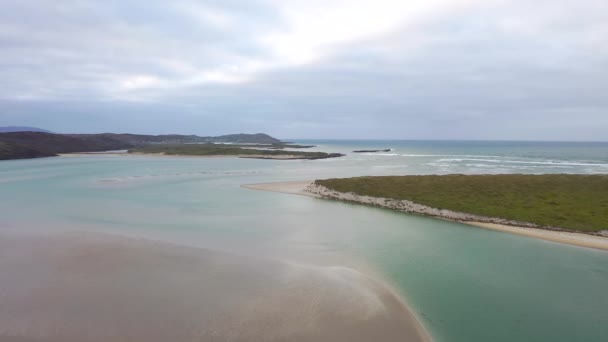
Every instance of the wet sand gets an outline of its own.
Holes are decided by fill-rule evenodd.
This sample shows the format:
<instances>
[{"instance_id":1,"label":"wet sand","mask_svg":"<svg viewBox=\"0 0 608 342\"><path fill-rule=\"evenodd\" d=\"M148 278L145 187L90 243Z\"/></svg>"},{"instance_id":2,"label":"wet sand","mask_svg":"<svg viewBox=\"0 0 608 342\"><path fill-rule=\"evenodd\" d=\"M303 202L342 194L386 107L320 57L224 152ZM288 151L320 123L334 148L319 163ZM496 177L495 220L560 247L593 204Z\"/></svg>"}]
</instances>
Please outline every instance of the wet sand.
<instances>
[{"instance_id":1,"label":"wet sand","mask_svg":"<svg viewBox=\"0 0 608 342\"><path fill-rule=\"evenodd\" d=\"M516 234L524 236L538 238L549 241L563 243L583 247L608 250L608 237L604 237L580 233L564 231L558 231L536 228L475 221L463 219L459 219L460 215L464 218L474 216L464 213L458 213L454 212L455 218L451 220L487 229ZM364 204L391 207L391 200L382 199L365 196L355 196L330 190L326 196L324 191L317 191L315 194L309 191L313 185L314 181L301 181L297 182L281 182L247 185L243 185L244 188L277 192L301 195L320 198L325 198L342 200ZM419 205L419 209L413 208L413 211L420 210L416 213L433 216L432 210L441 212L442 215L449 211L430 208ZM450 220L448 217L436 217L438 218ZM400 210L400 206L391 209ZM413 202L412 205L417 206Z\"/></svg>"},{"instance_id":2,"label":"wet sand","mask_svg":"<svg viewBox=\"0 0 608 342\"><path fill-rule=\"evenodd\" d=\"M188 341L429 341L429 337L410 311L387 286L351 268L310 266L277 260L259 259L160 242L94 233L64 233L51 235L0 234L0 341L61 341L65 342Z\"/></svg>"},{"instance_id":3,"label":"wet sand","mask_svg":"<svg viewBox=\"0 0 608 342\"><path fill-rule=\"evenodd\" d=\"M608 250L608 238L586 234L563 231L554 231L535 228L521 227L490 223L478 222L465 222L465 223L479 227L494 230L516 234L525 236L538 238L550 241L585 247L599 249Z\"/></svg>"},{"instance_id":4,"label":"wet sand","mask_svg":"<svg viewBox=\"0 0 608 342\"><path fill-rule=\"evenodd\" d=\"M258 190L277 192L291 194L306 196L310 197L321 198L320 195L305 191L306 188L314 183L314 181L293 181L289 182L284 182L264 183L241 185L241 187L249 189Z\"/></svg>"}]
</instances>

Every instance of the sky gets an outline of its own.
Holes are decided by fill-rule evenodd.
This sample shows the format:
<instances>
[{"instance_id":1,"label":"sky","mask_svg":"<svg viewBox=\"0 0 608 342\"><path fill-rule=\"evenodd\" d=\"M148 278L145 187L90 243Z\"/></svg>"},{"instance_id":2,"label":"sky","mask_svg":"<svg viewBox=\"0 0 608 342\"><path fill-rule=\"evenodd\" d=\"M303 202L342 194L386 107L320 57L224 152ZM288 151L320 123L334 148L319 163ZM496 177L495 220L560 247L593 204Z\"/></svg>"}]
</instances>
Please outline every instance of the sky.
<instances>
[{"instance_id":1,"label":"sky","mask_svg":"<svg viewBox=\"0 0 608 342\"><path fill-rule=\"evenodd\" d=\"M0 126L28 125L66 133L128 132L150 134L174 133L208 135L264 132L280 138L534 140L608 140L608 1L602 0L424 0L207 0L203 1L125 0L0 0Z\"/></svg>"}]
</instances>

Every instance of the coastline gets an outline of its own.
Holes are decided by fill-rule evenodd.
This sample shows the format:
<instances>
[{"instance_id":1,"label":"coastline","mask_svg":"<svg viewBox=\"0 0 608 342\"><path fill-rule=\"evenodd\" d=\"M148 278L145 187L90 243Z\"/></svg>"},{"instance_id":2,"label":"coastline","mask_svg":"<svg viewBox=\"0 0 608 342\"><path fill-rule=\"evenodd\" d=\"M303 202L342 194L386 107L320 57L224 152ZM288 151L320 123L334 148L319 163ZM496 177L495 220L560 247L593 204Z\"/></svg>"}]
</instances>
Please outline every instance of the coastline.
<instances>
[{"instance_id":1,"label":"coastline","mask_svg":"<svg viewBox=\"0 0 608 342\"><path fill-rule=\"evenodd\" d=\"M358 195L350 193L343 193L314 184L314 181L302 181L298 182L282 182L242 185L242 187L250 189L292 194L343 201L385 208L404 212L424 215L446 220L458 222L481 228L504 232L582 247L608 250L608 237L587 234L555 229L545 229L534 224L481 216L438 209L429 207L412 202Z\"/></svg>"},{"instance_id":2,"label":"coastline","mask_svg":"<svg viewBox=\"0 0 608 342\"><path fill-rule=\"evenodd\" d=\"M139 156L162 157L166 157L181 158L185 157L190 158L190 157L199 158L235 158L258 159L285 160L294 160L311 159L301 155L226 155L177 155L160 153L122 152L77 152L73 153L62 153L57 155L60 157L79 157L102 156L113 156L126 157Z\"/></svg>"}]
</instances>

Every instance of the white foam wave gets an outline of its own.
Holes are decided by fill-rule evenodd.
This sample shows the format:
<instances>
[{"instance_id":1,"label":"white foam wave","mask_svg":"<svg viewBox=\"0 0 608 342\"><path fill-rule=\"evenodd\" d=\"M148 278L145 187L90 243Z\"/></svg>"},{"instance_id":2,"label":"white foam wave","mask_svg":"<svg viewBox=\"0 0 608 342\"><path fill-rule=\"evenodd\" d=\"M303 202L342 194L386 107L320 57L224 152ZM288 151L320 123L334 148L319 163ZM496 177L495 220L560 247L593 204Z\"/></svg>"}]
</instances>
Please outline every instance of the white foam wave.
<instances>
[{"instance_id":1,"label":"white foam wave","mask_svg":"<svg viewBox=\"0 0 608 342\"><path fill-rule=\"evenodd\" d=\"M463 162L474 161L482 162L500 164L504 163L509 164L521 164L540 165L563 166L587 166L604 167L608 167L608 164L596 163L568 162L570 161L557 161L553 160L545 161L528 161L520 160L498 159L471 158L444 158L437 161L442 162Z\"/></svg>"},{"instance_id":2,"label":"white foam wave","mask_svg":"<svg viewBox=\"0 0 608 342\"><path fill-rule=\"evenodd\" d=\"M481 155L458 155L438 154L400 154L400 156L409 157L455 157L472 158L476 157L481 158L500 158L499 156Z\"/></svg>"},{"instance_id":3,"label":"white foam wave","mask_svg":"<svg viewBox=\"0 0 608 342\"><path fill-rule=\"evenodd\" d=\"M398 154L394 153L363 153L359 155L370 156L398 156Z\"/></svg>"}]
</instances>

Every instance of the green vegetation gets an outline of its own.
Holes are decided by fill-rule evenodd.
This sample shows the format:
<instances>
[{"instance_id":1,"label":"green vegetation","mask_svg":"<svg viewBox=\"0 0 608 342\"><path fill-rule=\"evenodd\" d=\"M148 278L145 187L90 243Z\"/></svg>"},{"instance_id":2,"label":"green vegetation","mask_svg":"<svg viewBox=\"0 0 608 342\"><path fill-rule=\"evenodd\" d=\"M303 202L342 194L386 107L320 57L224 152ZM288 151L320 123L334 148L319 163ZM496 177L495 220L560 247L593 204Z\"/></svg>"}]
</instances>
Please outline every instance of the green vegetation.
<instances>
[{"instance_id":1,"label":"green vegetation","mask_svg":"<svg viewBox=\"0 0 608 342\"><path fill-rule=\"evenodd\" d=\"M608 229L608 175L574 175L557 174L553 175L452 175L363 177L340 179L317 180L316 183L340 192L352 192L357 194L411 201L432 207L480 215L534 223L539 225L558 227L587 232L594 232Z\"/></svg>"},{"instance_id":2,"label":"green vegetation","mask_svg":"<svg viewBox=\"0 0 608 342\"><path fill-rule=\"evenodd\" d=\"M30 132L18 132L0 133L0 142L12 146L17 153L10 159L27 158L32 158L32 154L36 156L54 156L59 153L82 152L90 152L126 149L133 146L128 143L106 134L76 135L56 134L41 132Z\"/></svg>"},{"instance_id":3,"label":"green vegetation","mask_svg":"<svg viewBox=\"0 0 608 342\"><path fill-rule=\"evenodd\" d=\"M14 144L0 142L0 160L21 159L33 158L54 156L55 154L40 151L26 147Z\"/></svg>"},{"instance_id":4,"label":"green vegetation","mask_svg":"<svg viewBox=\"0 0 608 342\"><path fill-rule=\"evenodd\" d=\"M315 145L302 145L287 143L263 144L248 144L220 143L216 143L217 146L247 148L252 148L275 149L286 149L284 148L300 149L316 147Z\"/></svg>"},{"instance_id":5,"label":"green vegetation","mask_svg":"<svg viewBox=\"0 0 608 342\"><path fill-rule=\"evenodd\" d=\"M172 145L159 144L155 145L148 145L140 148L129 150L130 153L159 153L169 155L209 156L237 156L267 158L276 158L278 159L282 157L292 159L322 159L343 156L340 154L335 153L313 152L293 151L275 150L265 150L250 148L236 147L232 145L212 144L178 144Z\"/></svg>"},{"instance_id":6,"label":"green vegetation","mask_svg":"<svg viewBox=\"0 0 608 342\"><path fill-rule=\"evenodd\" d=\"M0 155L0 159L16 159L55 156L60 153L85 152L95 152L136 148L149 145L168 144L203 143L237 143L238 147L258 146L273 149L296 148L303 148L312 146L295 145L284 143L277 139L262 133L254 134L235 134L212 137L204 137L193 135L150 135L105 133L99 134L58 134L36 131L16 131L18 128L11 128L11 132L0 133L0 141L3 145ZM227 145L233 147L237 145Z\"/></svg>"},{"instance_id":7,"label":"green vegetation","mask_svg":"<svg viewBox=\"0 0 608 342\"><path fill-rule=\"evenodd\" d=\"M288 143L283 143L279 144L275 144L267 145L268 148L275 149L293 148L295 149L310 148L317 147L314 145L303 145ZM255 147L264 147L263 145L259 145Z\"/></svg>"}]
</instances>

